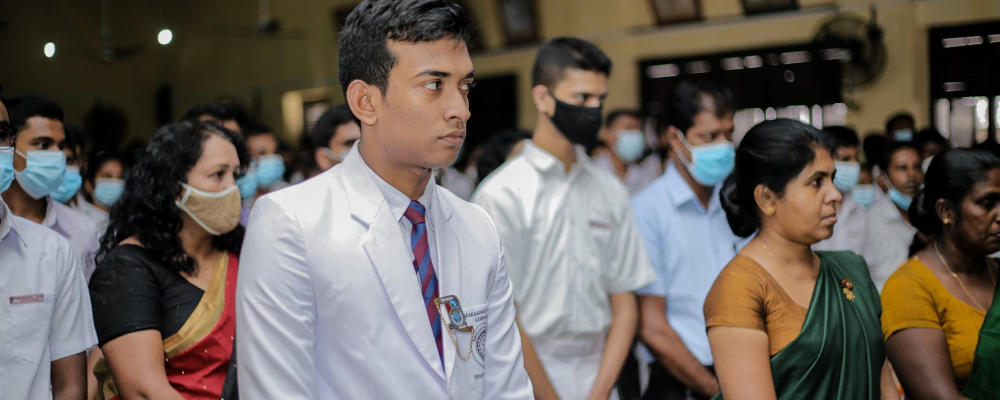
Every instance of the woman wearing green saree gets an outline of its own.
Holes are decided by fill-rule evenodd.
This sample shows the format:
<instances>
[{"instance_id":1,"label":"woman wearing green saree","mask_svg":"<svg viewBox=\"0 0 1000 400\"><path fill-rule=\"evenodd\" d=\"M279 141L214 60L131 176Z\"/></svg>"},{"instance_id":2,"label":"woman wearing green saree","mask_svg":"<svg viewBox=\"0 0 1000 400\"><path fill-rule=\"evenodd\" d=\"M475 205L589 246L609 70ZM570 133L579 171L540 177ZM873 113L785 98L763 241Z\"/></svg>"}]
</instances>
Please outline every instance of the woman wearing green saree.
<instances>
[{"instance_id":1,"label":"woman wearing green saree","mask_svg":"<svg viewBox=\"0 0 1000 400\"><path fill-rule=\"evenodd\" d=\"M812 127L790 119L763 122L749 131L737 148L736 167L719 193L730 225L735 234L745 237L758 233L720 273L705 301L706 325L721 389L720 399L864 399L893 398L892 384L882 384L885 357L880 332L880 299L862 258L850 252L812 252L811 245L831 236L842 197L831 181L835 172L830 137Z\"/></svg>"},{"instance_id":2,"label":"woman wearing green saree","mask_svg":"<svg viewBox=\"0 0 1000 400\"><path fill-rule=\"evenodd\" d=\"M908 211L910 220L927 239L927 244L889 278L882 292L883 307L882 326L889 357L908 399L958 399L964 396L973 399L1000 399L1000 307L997 300L997 262L988 256L1000 250L1000 158L983 150L953 149L936 155L927 172L924 189L918 193Z\"/></svg>"}]
</instances>

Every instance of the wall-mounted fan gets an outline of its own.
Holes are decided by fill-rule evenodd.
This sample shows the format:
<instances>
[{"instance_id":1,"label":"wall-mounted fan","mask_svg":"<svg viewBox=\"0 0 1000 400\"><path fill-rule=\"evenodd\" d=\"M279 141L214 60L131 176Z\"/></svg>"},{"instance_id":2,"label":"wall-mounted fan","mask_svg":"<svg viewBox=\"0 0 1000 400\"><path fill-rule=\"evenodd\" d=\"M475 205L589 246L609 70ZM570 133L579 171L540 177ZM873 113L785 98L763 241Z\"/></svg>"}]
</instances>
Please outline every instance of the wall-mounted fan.
<instances>
[{"instance_id":1,"label":"wall-mounted fan","mask_svg":"<svg viewBox=\"0 0 1000 400\"><path fill-rule=\"evenodd\" d=\"M844 13L839 14L824 22L818 30L814 38L814 42L819 49L824 49L825 55L828 59L839 59L843 64L843 88L849 91L855 88L869 85L878 79L887 62L887 54L882 30L877 23L874 5L870 10L870 18L866 20L858 16Z\"/></svg>"}]
</instances>

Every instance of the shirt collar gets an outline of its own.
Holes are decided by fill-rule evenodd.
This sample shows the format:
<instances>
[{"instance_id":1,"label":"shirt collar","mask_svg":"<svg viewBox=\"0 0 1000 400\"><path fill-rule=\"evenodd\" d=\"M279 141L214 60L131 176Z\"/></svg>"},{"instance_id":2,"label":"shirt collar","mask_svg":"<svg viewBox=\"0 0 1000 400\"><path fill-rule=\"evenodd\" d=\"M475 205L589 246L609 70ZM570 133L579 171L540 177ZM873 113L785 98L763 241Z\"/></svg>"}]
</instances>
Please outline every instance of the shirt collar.
<instances>
[{"instance_id":1,"label":"shirt collar","mask_svg":"<svg viewBox=\"0 0 1000 400\"><path fill-rule=\"evenodd\" d=\"M41 224L46 227L53 229L58 224L56 207L55 202L51 197L46 197L46 214Z\"/></svg>"},{"instance_id":2,"label":"shirt collar","mask_svg":"<svg viewBox=\"0 0 1000 400\"><path fill-rule=\"evenodd\" d=\"M0 242L3 242L9 236L13 239L17 240L22 249L27 249L27 244L21 238L16 229L16 225L14 219L14 215L2 199L0 197Z\"/></svg>"},{"instance_id":3,"label":"shirt collar","mask_svg":"<svg viewBox=\"0 0 1000 400\"><path fill-rule=\"evenodd\" d=\"M558 158L547 151L534 144L532 140L526 139L521 154L530 164L540 171L547 172L552 169L561 166L562 162ZM574 165L570 168L571 172L578 168L589 171L589 169L595 167L591 162L591 160L582 146L574 145L574 151L576 155L576 159Z\"/></svg>"},{"instance_id":4,"label":"shirt collar","mask_svg":"<svg viewBox=\"0 0 1000 400\"><path fill-rule=\"evenodd\" d=\"M721 185L716 185L713 189L709 202L707 211L697 199L693 190L677 169L673 163L668 161L664 176L666 193L671 200L674 207L679 208L687 203L691 203L703 212L710 213L714 213L721 210L721 206L718 196Z\"/></svg>"},{"instance_id":5,"label":"shirt collar","mask_svg":"<svg viewBox=\"0 0 1000 400\"><path fill-rule=\"evenodd\" d=\"M362 164L364 168L376 185L383 196L390 211L395 220L401 219L410 204L411 200L408 196L397 189L383 179L369 167L367 163L362 159ZM429 212L433 196L433 188L437 184L432 173L423 193L418 200L425 208Z\"/></svg>"}]
</instances>

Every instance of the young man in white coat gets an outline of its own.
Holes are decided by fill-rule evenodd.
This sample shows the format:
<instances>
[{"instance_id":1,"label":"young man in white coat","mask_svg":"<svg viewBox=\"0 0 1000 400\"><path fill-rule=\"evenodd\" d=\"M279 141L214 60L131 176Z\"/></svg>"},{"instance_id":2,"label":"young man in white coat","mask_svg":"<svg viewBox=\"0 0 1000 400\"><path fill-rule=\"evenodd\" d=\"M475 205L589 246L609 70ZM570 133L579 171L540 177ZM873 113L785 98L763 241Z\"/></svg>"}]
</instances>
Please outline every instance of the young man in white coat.
<instances>
[{"instance_id":1,"label":"young man in white coat","mask_svg":"<svg viewBox=\"0 0 1000 400\"><path fill-rule=\"evenodd\" d=\"M468 29L466 12L450 0L368 0L353 9L339 37L339 77L349 107L362 126L361 140L340 164L307 181L261 197L252 211L241 258L237 295L237 341L241 398L248 399L475 399L529 399L533 390L523 365L519 335L515 325L511 283L504 266L499 234L485 211L458 198L435 184L431 170L452 164L464 140L466 123L470 116L468 94L475 75L467 49Z\"/></svg>"}]
</instances>

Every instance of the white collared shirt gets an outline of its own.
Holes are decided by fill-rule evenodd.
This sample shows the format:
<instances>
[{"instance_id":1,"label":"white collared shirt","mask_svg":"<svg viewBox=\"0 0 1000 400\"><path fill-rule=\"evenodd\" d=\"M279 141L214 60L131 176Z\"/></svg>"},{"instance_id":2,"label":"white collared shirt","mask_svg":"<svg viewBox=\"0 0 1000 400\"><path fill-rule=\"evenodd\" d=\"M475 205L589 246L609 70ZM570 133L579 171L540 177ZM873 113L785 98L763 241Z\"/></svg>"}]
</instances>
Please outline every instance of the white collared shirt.
<instances>
[{"instance_id":1,"label":"white collared shirt","mask_svg":"<svg viewBox=\"0 0 1000 400\"><path fill-rule=\"evenodd\" d=\"M747 241L733 234L719 200L719 185L713 190L707 208L699 201L693 190L674 165L669 163L664 174L634 198L632 203L641 233L657 277L656 281L636 292L641 295L664 297L666 304L666 319L690 352L704 365L713 365L713 360L707 337L703 308L704 300L718 275Z\"/></svg>"},{"instance_id":2,"label":"white collared shirt","mask_svg":"<svg viewBox=\"0 0 1000 400\"><path fill-rule=\"evenodd\" d=\"M832 237L812 245L813 250L842 251L850 251L859 255L863 254L867 240L867 230L868 210L854 201L849 193L843 197L842 205L837 213L838 220L834 226Z\"/></svg>"},{"instance_id":3,"label":"white collared shirt","mask_svg":"<svg viewBox=\"0 0 1000 400\"><path fill-rule=\"evenodd\" d=\"M50 368L53 361L85 351L97 344L89 295L78 261L66 240L56 233L39 225L12 214L6 204L0 199L0 322L0 396L5 399L42 399L51 398Z\"/></svg>"},{"instance_id":4,"label":"white collared shirt","mask_svg":"<svg viewBox=\"0 0 1000 400\"><path fill-rule=\"evenodd\" d=\"M87 283L96 267L95 257L99 246L99 239L102 232L99 232L97 223L82 213L71 208L48 197L46 215L41 224L57 232L67 239L73 252L80 261L85 280Z\"/></svg>"},{"instance_id":5,"label":"white collared shirt","mask_svg":"<svg viewBox=\"0 0 1000 400\"><path fill-rule=\"evenodd\" d=\"M601 352L611 319L609 295L633 291L654 280L654 275L633 218L626 189L617 178L593 165L580 147L576 148L577 160L568 174L559 160L530 141L525 141L522 153L509 160L483 181L473 197L473 202L483 207L495 220L504 248L504 261L510 272L522 327L540 353L571 356L588 355Z\"/></svg>"},{"instance_id":6,"label":"white collared shirt","mask_svg":"<svg viewBox=\"0 0 1000 400\"><path fill-rule=\"evenodd\" d=\"M103 234L103 229L107 226L109 218L109 213L99 208L85 199L82 194L77 194L75 205L73 209L78 211L88 217L91 218L100 229L99 229Z\"/></svg>"},{"instance_id":7,"label":"white collared shirt","mask_svg":"<svg viewBox=\"0 0 1000 400\"><path fill-rule=\"evenodd\" d=\"M867 243L862 254L868 264L872 280L880 291L888 278L896 269L908 259L909 247L917 231L903 217L899 210L888 196L882 196L876 200L868 212Z\"/></svg>"}]
</instances>

